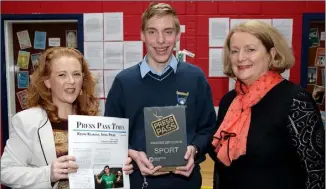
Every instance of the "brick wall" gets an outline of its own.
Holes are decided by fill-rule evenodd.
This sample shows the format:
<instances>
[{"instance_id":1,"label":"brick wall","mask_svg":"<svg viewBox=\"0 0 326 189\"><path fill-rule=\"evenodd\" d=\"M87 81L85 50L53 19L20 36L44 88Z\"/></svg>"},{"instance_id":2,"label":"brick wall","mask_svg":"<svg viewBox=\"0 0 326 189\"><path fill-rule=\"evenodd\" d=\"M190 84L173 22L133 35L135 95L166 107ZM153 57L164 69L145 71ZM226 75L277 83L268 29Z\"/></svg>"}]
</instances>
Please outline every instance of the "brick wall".
<instances>
[{"instance_id":1,"label":"brick wall","mask_svg":"<svg viewBox=\"0 0 326 189\"><path fill-rule=\"evenodd\" d=\"M294 2L284 2L280 1L274 2L259 2L255 1L251 2L212 1L200 2L195 1L191 2L187 1L166 1L176 9L180 19L181 24L186 26L186 32L182 35L180 49L186 49L196 54L195 58L186 57L188 61L201 67L208 77L208 19L212 17L247 18L288 18L293 19L293 48L296 59L296 63L290 74L290 79L296 83L300 82L301 37L302 29L302 14L310 12L325 12L325 2L318 1L306 2L302 1ZM80 2L71 1L61 2L42 2L36 1L32 2L2 1L2 14L33 14L37 13L44 14L90 13L113 12L123 12L124 16L124 40L140 40L140 34L141 14L147 7L150 2L114 2L108 1L86 2L88 1ZM214 101L215 106L218 106L219 100L228 90L228 78L224 77L213 77L208 79L213 91Z\"/></svg>"},{"instance_id":2,"label":"brick wall","mask_svg":"<svg viewBox=\"0 0 326 189\"><path fill-rule=\"evenodd\" d=\"M290 74L290 79L296 83L300 83L300 71L302 23L302 17L303 13L325 13L325 2L321 1L290 1L260 2L254 1L250 2L212 1L201 2L193 1L165 1L172 5L177 11L182 25L186 25L186 33L183 34L180 45L181 49L186 49L196 54L195 58L187 58L188 61L201 67L208 76L208 19L211 17L247 18L288 18L293 19L293 48L296 60L296 63ZM150 2L124 2L98 1L94 2L86 1L60 1L56 2L26 1L1 1L1 14L68 14L114 12L124 12L124 40L140 40L140 34L141 14L147 7ZM218 106L220 99L228 90L228 78L208 78L212 88L215 106ZM1 151L3 150L3 146L1 146Z\"/></svg>"}]
</instances>

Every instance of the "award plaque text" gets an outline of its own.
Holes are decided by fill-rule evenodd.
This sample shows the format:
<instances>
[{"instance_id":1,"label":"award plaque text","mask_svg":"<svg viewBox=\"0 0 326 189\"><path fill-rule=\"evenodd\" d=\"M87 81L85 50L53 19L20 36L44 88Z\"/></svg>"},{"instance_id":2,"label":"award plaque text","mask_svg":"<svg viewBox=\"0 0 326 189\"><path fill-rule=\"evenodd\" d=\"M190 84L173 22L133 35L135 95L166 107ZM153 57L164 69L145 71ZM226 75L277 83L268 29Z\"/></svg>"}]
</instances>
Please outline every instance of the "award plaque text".
<instances>
[{"instance_id":1,"label":"award plaque text","mask_svg":"<svg viewBox=\"0 0 326 189\"><path fill-rule=\"evenodd\" d=\"M163 107L145 107L144 110L145 134L146 134L146 152L147 156L154 166L161 165L163 168L159 171L172 171L178 166L184 166L187 162L184 158L185 152L186 154L187 144L185 106L167 106Z\"/></svg>"}]
</instances>

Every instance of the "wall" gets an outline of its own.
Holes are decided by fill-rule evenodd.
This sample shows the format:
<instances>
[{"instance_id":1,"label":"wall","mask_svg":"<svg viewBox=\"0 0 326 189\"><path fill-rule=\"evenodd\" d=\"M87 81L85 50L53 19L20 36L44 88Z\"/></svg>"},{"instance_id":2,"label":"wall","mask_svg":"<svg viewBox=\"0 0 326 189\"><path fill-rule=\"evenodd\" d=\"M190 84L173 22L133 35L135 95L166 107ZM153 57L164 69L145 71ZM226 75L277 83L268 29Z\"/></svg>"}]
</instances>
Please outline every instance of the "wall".
<instances>
[{"instance_id":1,"label":"wall","mask_svg":"<svg viewBox=\"0 0 326 189\"><path fill-rule=\"evenodd\" d=\"M176 2L167 1L177 10L182 25L186 25L186 33L182 36L181 49L186 49L196 54L195 58L186 58L192 63L200 66L208 76L208 18L213 17L246 18L293 18L293 48L296 60L296 64L291 70L290 79L296 83L300 84L300 66L301 50L302 18L303 13L325 13L325 2L319 1L308 1L310 2L300 1L296 2L292 1L284 2L280 1L272 2L259 2L255 1L251 2L211 1L202 2L190 1L185 2L180 1ZM90 13L113 12L124 12L124 40L140 40L140 35L141 13L148 7L149 2L123 2L101 1L92 2L82 1L81 2L73 1L46 2L36 1L29 2L25 1L1 1L1 10L2 14L45 14ZM212 88L215 106L217 106L221 98L228 90L228 78L208 78Z\"/></svg>"},{"instance_id":2,"label":"wall","mask_svg":"<svg viewBox=\"0 0 326 189\"><path fill-rule=\"evenodd\" d=\"M187 58L190 62L199 65L208 76L208 17L215 17L244 18L293 18L293 48L296 59L296 63L291 72L290 79L296 83L300 83L300 65L302 22L302 14L308 12L325 12L325 2L305 2L303 1L297 2L230 2L226 1L220 2L211 1L203 2L168 2L177 10L182 25L186 25L186 33L182 36L181 49L186 49L196 54L195 58ZM33 1L35 2L2 1L2 14L37 14L80 13L115 12L124 12L124 40L139 40L140 27L141 21L141 13L148 7L149 2L114 2L108 1L86 2L67 1L53 2L47 2ZM208 78L212 88L214 97L214 105L218 106L219 101L223 95L228 91L228 78Z\"/></svg>"}]
</instances>

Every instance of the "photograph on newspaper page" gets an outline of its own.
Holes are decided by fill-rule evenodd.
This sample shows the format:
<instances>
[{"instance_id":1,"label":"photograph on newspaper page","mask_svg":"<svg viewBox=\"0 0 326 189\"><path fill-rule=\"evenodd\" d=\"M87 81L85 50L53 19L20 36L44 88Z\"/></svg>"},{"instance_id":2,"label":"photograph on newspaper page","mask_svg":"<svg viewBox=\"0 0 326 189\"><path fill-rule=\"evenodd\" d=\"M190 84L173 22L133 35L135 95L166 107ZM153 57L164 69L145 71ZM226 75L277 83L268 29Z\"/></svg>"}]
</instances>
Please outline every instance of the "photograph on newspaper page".
<instances>
[{"instance_id":1,"label":"photograph on newspaper page","mask_svg":"<svg viewBox=\"0 0 326 189\"><path fill-rule=\"evenodd\" d=\"M69 183L70 189L104 189L113 188L130 189L130 184L129 177L123 170L123 166L128 157L128 135L129 123L128 119L122 118L96 116L68 115L68 144L69 151L68 155L74 156L79 167L76 173L69 173Z\"/></svg>"}]
</instances>

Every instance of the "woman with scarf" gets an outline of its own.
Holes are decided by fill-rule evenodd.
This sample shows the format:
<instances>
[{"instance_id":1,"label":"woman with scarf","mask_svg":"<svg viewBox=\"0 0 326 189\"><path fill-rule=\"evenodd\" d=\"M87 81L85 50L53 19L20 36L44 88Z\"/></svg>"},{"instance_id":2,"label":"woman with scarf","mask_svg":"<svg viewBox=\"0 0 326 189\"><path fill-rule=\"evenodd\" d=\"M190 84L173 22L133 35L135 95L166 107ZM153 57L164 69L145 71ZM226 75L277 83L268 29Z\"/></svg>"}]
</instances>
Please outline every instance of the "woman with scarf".
<instances>
[{"instance_id":1,"label":"woman with scarf","mask_svg":"<svg viewBox=\"0 0 326 189\"><path fill-rule=\"evenodd\" d=\"M214 171L214 189L315 189L324 188L325 178L325 133L319 110L310 94L299 86L283 78L280 74L294 65L294 57L287 42L277 30L265 22L252 20L235 26L228 35L224 47L224 70L225 74L236 79L235 89L226 94L220 101L217 124L218 129L213 138L213 147L210 153L215 162Z\"/></svg>"}]
</instances>

